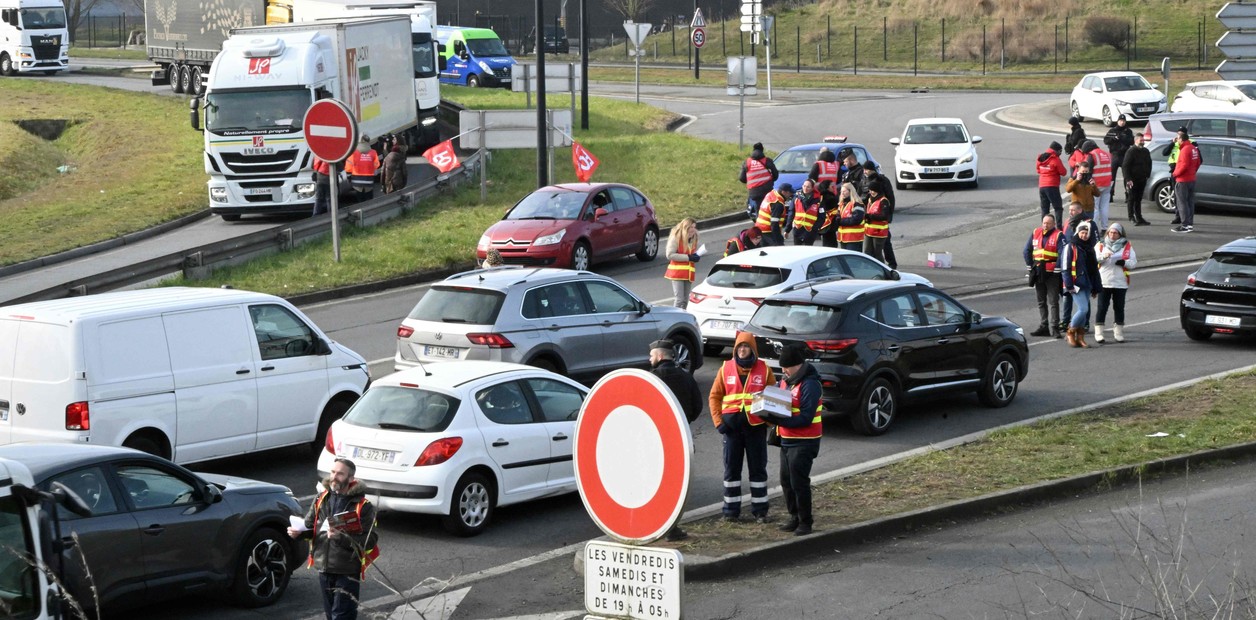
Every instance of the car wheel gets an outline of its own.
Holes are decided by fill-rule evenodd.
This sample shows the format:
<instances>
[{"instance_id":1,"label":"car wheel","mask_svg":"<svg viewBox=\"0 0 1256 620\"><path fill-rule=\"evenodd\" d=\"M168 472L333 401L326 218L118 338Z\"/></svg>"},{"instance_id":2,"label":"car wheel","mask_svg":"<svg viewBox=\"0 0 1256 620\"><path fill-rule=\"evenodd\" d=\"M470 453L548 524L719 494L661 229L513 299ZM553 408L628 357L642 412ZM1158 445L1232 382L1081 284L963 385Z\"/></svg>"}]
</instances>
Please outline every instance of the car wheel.
<instances>
[{"instance_id":1,"label":"car wheel","mask_svg":"<svg viewBox=\"0 0 1256 620\"><path fill-rule=\"evenodd\" d=\"M316 429L316 435L309 445L311 451L317 455L325 446L327 434L330 430L331 425L336 421L342 418L344 414L348 411L352 404L343 399L336 399L329 402L324 409Z\"/></svg>"},{"instance_id":2,"label":"car wheel","mask_svg":"<svg viewBox=\"0 0 1256 620\"><path fill-rule=\"evenodd\" d=\"M978 189L979 187L979 182L976 178L972 181L966 184L969 189Z\"/></svg>"},{"instance_id":3,"label":"car wheel","mask_svg":"<svg viewBox=\"0 0 1256 620\"><path fill-rule=\"evenodd\" d=\"M635 256L642 262L648 262L654 260L657 255L659 243L659 234L657 229L652 226L647 228L644 234L642 245L640 250Z\"/></svg>"},{"instance_id":4,"label":"car wheel","mask_svg":"<svg viewBox=\"0 0 1256 620\"><path fill-rule=\"evenodd\" d=\"M193 67L190 72L190 83L188 93L195 97L200 97L203 93L203 79L202 69L199 67Z\"/></svg>"},{"instance_id":5,"label":"car wheel","mask_svg":"<svg viewBox=\"0 0 1256 620\"><path fill-rule=\"evenodd\" d=\"M144 435L132 435L123 442L123 447L129 448L164 458L168 458L161 446L158 442Z\"/></svg>"},{"instance_id":6,"label":"car wheel","mask_svg":"<svg viewBox=\"0 0 1256 620\"><path fill-rule=\"evenodd\" d=\"M982 386L979 392L979 398L984 405L994 408L1001 408L1007 406L1014 398L1018 390L1018 369L1010 355L1004 353L997 356L991 363Z\"/></svg>"},{"instance_id":7,"label":"car wheel","mask_svg":"<svg viewBox=\"0 0 1256 620\"><path fill-rule=\"evenodd\" d=\"M1073 117L1076 117L1079 121L1083 121L1084 117L1081 115L1079 107L1076 101L1072 101L1070 106Z\"/></svg>"},{"instance_id":8,"label":"car wheel","mask_svg":"<svg viewBox=\"0 0 1256 620\"><path fill-rule=\"evenodd\" d=\"M679 335L669 337L673 340L674 363L682 369L692 374L695 370L694 357L696 350L693 344L687 336Z\"/></svg>"},{"instance_id":9,"label":"car wheel","mask_svg":"<svg viewBox=\"0 0 1256 620\"><path fill-rule=\"evenodd\" d=\"M1112 127L1115 123L1115 119L1109 106L1104 105L1102 109L1102 122L1105 127Z\"/></svg>"},{"instance_id":10,"label":"car wheel","mask_svg":"<svg viewBox=\"0 0 1256 620\"><path fill-rule=\"evenodd\" d=\"M724 347L723 345L714 345L708 344L703 346L703 355L709 357L718 357L722 354Z\"/></svg>"},{"instance_id":11,"label":"car wheel","mask_svg":"<svg viewBox=\"0 0 1256 620\"><path fill-rule=\"evenodd\" d=\"M253 608L271 605L281 597L289 584L291 575L289 567L292 550L287 536L273 529L263 528L253 533L246 541L241 550L232 589L232 593L236 604L242 607Z\"/></svg>"},{"instance_id":12,"label":"car wheel","mask_svg":"<svg viewBox=\"0 0 1256 620\"><path fill-rule=\"evenodd\" d=\"M528 365L547 371L562 374L562 372L558 365L553 360L543 357L535 358L529 361Z\"/></svg>"},{"instance_id":13,"label":"car wheel","mask_svg":"<svg viewBox=\"0 0 1256 620\"><path fill-rule=\"evenodd\" d=\"M881 377L877 377L867 384L861 394L858 406L851 419L852 425L857 432L865 435L874 436L883 434L894 420L897 410L898 396L894 387L889 381Z\"/></svg>"},{"instance_id":14,"label":"car wheel","mask_svg":"<svg viewBox=\"0 0 1256 620\"><path fill-rule=\"evenodd\" d=\"M1205 341L1211 338L1213 333L1210 329L1204 328L1200 328L1189 325L1185 325L1183 329L1188 338L1197 341Z\"/></svg>"},{"instance_id":15,"label":"car wheel","mask_svg":"<svg viewBox=\"0 0 1256 620\"><path fill-rule=\"evenodd\" d=\"M571 268L575 270L582 271L588 270L590 263L590 257L591 253L588 243L583 241L579 241L575 245L572 252L571 263Z\"/></svg>"},{"instance_id":16,"label":"car wheel","mask_svg":"<svg viewBox=\"0 0 1256 620\"><path fill-rule=\"evenodd\" d=\"M176 64L167 65L167 79L172 91L177 94L183 94L183 85L180 79L181 71L180 72L181 66Z\"/></svg>"},{"instance_id":17,"label":"car wheel","mask_svg":"<svg viewBox=\"0 0 1256 620\"><path fill-rule=\"evenodd\" d=\"M6 53L0 53L0 75L8 77L12 76L16 74L11 57Z\"/></svg>"},{"instance_id":18,"label":"car wheel","mask_svg":"<svg viewBox=\"0 0 1256 620\"><path fill-rule=\"evenodd\" d=\"M1172 184L1167 181L1164 181L1156 185L1153 191L1156 205L1162 213L1176 214L1175 198Z\"/></svg>"},{"instance_id":19,"label":"car wheel","mask_svg":"<svg viewBox=\"0 0 1256 620\"><path fill-rule=\"evenodd\" d=\"M466 473L454 488L449 514L443 519L443 525L448 532L462 537L470 537L482 533L490 521L495 507L492 490L484 477L477 473Z\"/></svg>"},{"instance_id":20,"label":"car wheel","mask_svg":"<svg viewBox=\"0 0 1256 620\"><path fill-rule=\"evenodd\" d=\"M467 77L466 83L468 87L475 88L480 86L480 79L476 74L472 74Z\"/></svg>"}]
</instances>

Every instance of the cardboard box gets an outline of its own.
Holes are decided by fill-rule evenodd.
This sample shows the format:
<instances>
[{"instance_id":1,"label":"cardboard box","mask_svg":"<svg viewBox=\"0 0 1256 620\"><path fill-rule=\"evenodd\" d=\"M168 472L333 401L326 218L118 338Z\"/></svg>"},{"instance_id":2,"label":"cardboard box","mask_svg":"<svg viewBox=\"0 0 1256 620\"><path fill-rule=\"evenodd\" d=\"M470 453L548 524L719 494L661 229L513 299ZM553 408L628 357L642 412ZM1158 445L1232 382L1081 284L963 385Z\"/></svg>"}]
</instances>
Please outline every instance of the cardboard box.
<instances>
[{"instance_id":1,"label":"cardboard box","mask_svg":"<svg viewBox=\"0 0 1256 620\"><path fill-rule=\"evenodd\" d=\"M950 252L928 252L927 261L927 267L936 268L948 269L952 267L952 256Z\"/></svg>"},{"instance_id":2,"label":"cardboard box","mask_svg":"<svg viewBox=\"0 0 1256 620\"><path fill-rule=\"evenodd\" d=\"M753 394L750 412L761 417L769 416L788 417L792 415L791 409L792 397L790 391L777 387L766 387L762 392Z\"/></svg>"}]
</instances>

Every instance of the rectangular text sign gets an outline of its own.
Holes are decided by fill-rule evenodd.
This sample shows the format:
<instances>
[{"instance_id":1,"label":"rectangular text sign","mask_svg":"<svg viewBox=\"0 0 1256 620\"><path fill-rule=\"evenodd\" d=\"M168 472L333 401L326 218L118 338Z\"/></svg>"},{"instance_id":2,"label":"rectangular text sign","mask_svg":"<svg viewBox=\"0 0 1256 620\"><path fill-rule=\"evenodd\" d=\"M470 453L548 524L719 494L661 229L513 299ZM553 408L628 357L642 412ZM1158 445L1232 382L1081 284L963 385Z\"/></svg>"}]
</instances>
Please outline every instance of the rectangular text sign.
<instances>
[{"instance_id":1,"label":"rectangular text sign","mask_svg":"<svg viewBox=\"0 0 1256 620\"><path fill-rule=\"evenodd\" d=\"M666 619L675 620L680 619L683 599L683 556L679 551L660 548L640 547L611 542L590 541L584 549L585 603L587 612L611 617L644 620Z\"/></svg>"}]
</instances>

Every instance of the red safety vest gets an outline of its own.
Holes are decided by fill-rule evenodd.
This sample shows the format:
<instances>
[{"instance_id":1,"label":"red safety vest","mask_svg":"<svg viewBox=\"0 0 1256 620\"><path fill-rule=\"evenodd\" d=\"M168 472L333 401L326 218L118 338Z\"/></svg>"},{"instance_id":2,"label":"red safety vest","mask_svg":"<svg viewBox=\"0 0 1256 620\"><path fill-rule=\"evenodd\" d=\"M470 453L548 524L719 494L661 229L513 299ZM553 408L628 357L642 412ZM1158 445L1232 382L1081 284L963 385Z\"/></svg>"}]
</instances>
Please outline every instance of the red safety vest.
<instances>
[{"instance_id":1,"label":"red safety vest","mask_svg":"<svg viewBox=\"0 0 1256 620\"><path fill-rule=\"evenodd\" d=\"M838 178L839 165L836 162L817 161L819 168L819 173L817 181L820 182L827 180L836 183Z\"/></svg>"},{"instance_id":2,"label":"red safety vest","mask_svg":"<svg viewBox=\"0 0 1256 620\"><path fill-rule=\"evenodd\" d=\"M882 221L874 221L869 217L865 222L865 227L864 234L866 237L879 238L887 238L889 234L889 226L888 222ZM881 216L886 206L886 197L882 196L870 204L867 208L867 212L868 216L876 215Z\"/></svg>"},{"instance_id":3,"label":"red safety vest","mask_svg":"<svg viewBox=\"0 0 1256 620\"><path fill-rule=\"evenodd\" d=\"M772 181L771 171L767 169L766 165L760 160L749 157L746 161L746 187L752 189L763 185Z\"/></svg>"},{"instance_id":4,"label":"red safety vest","mask_svg":"<svg viewBox=\"0 0 1256 620\"><path fill-rule=\"evenodd\" d=\"M670 261L664 275L665 278L671 280L686 280L692 283L695 279L696 270L693 263L686 260L687 261ZM678 244L679 252L688 255L696 251L692 243L688 246Z\"/></svg>"},{"instance_id":5,"label":"red safety vest","mask_svg":"<svg viewBox=\"0 0 1256 620\"><path fill-rule=\"evenodd\" d=\"M756 426L764 423L762 419L755 415L749 413L754 393L762 392L766 385L768 365L761 359L757 359L754 365L747 374L744 381L740 377L735 360L726 360L721 367L721 376L725 390L725 394L721 402L721 414L731 414L745 412L749 423Z\"/></svg>"},{"instance_id":6,"label":"red safety vest","mask_svg":"<svg viewBox=\"0 0 1256 620\"><path fill-rule=\"evenodd\" d=\"M818 404L811 423L806 426L793 428L777 426L781 438L802 439L819 439L822 435L822 417L821 412L822 406ZM800 393L801 383L790 388L787 383L783 378L779 383L779 388L790 389L791 393L791 416L798 416L800 412Z\"/></svg>"},{"instance_id":7,"label":"red safety vest","mask_svg":"<svg viewBox=\"0 0 1256 620\"><path fill-rule=\"evenodd\" d=\"M855 243L863 241L865 234L865 229L866 223L861 221L858 226L843 226L839 224L837 231L838 241L841 243ZM854 209L856 203L852 200L846 203L841 209L841 215L842 219L850 217L853 213Z\"/></svg>"},{"instance_id":8,"label":"red safety vest","mask_svg":"<svg viewBox=\"0 0 1256 620\"><path fill-rule=\"evenodd\" d=\"M803 197L799 196L794 199L794 227L805 231L809 231L813 228L818 216L818 202L814 202L808 207L804 207L804 201Z\"/></svg>"},{"instance_id":9,"label":"red safety vest","mask_svg":"<svg viewBox=\"0 0 1256 620\"><path fill-rule=\"evenodd\" d=\"M377 545L359 552L361 567L360 578L364 578L367 569L380 555L380 551ZM318 516L323 502L329 491L323 491L316 499L313 509L315 521L312 530L315 536L319 530ZM364 496L354 507L360 523L362 509L367 500ZM314 547L311 543L307 564L308 569L314 566ZM372 529L376 526L374 522L367 527Z\"/></svg>"},{"instance_id":10,"label":"red safety vest","mask_svg":"<svg viewBox=\"0 0 1256 620\"><path fill-rule=\"evenodd\" d=\"M1113 180L1112 160L1110 154L1103 150L1098 148L1091 152L1094 158L1094 162L1092 168L1092 176L1097 187L1104 188L1112 186Z\"/></svg>"},{"instance_id":11,"label":"red safety vest","mask_svg":"<svg viewBox=\"0 0 1256 620\"><path fill-rule=\"evenodd\" d=\"M755 224L757 228L764 232L771 232L773 219L771 213L771 205L775 203L785 204L785 200L776 190L772 190L765 197L761 203L757 216ZM785 222L785 216L783 211L776 223L779 227L783 227Z\"/></svg>"},{"instance_id":12,"label":"red safety vest","mask_svg":"<svg viewBox=\"0 0 1256 620\"><path fill-rule=\"evenodd\" d=\"M744 245L739 234L731 239L726 243L726 247L724 257L744 251Z\"/></svg>"},{"instance_id":13,"label":"red safety vest","mask_svg":"<svg viewBox=\"0 0 1256 620\"><path fill-rule=\"evenodd\" d=\"M1057 227L1052 230L1050 236L1044 241L1044 230L1040 227L1034 230L1032 245L1032 261L1045 263L1046 272L1054 272L1058 270L1059 242L1062 235Z\"/></svg>"}]
</instances>

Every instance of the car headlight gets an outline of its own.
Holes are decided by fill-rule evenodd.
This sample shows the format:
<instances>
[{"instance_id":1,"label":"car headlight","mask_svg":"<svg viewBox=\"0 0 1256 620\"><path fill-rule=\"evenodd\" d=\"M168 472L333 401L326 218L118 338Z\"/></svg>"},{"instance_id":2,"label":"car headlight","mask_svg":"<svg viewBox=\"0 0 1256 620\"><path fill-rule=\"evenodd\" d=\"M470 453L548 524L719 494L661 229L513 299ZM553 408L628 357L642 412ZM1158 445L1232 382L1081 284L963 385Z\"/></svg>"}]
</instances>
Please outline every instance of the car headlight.
<instances>
[{"instance_id":1,"label":"car headlight","mask_svg":"<svg viewBox=\"0 0 1256 620\"><path fill-rule=\"evenodd\" d=\"M305 184L299 184L294 187L299 199L307 199L313 196L315 192L315 183L307 183Z\"/></svg>"},{"instance_id":2,"label":"car headlight","mask_svg":"<svg viewBox=\"0 0 1256 620\"><path fill-rule=\"evenodd\" d=\"M488 64L483 61L478 61L478 64L481 69L487 72L491 72L492 70Z\"/></svg>"},{"instance_id":3,"label":"car headlight","mask_svg":"<svg viewBox=\"0 0 1256 620\"><path fill-rule=\"evenodd\" d=\"M914 165L915 161L910 159L899 157L897 161L901 164L908 165Z\"/></svg>"},{"instance_id":4,"label":"car headlight","mask_svg":"<svg viewBox=\"0 0 1256 620\"><path fill-rule=\"evenodd\" d=\"M542 246L556 244L562 240L566 232L565 228L554 233L537 238L532 245L535 246Z\"/></svg>"},{"instance_id":5,"label":"car headlight","mask_svg":"<svg viewBox=\"0 0 1256 620\"><path fill-rule=\"evenodd\" d=\"M959 164L966 164L972 162L976 154L971 152L958 161Z\"/></svg>"},{"instance_id":6,"label":"car headlight","mask_svg":"<svg viewBox=\"0 0 1256 620\"><path fill-rule=\"evenodd\" d=\"M1129 103L1123 100L1117 99L1113 99L1113 103L1117 106L1127 106L1130 104Z\"/></svg>"},{"instance_id":7,"label":"car headlight","mask_svg":"<svg viewBox=\"0 0 1256 620\"><path fill-rule=\"evenodd\" d=\"M211 187L209 190L210 199L215 202L227 202L227 189L223 187Z\"/></svg>"},{"instance_id":8,"label":"car headlight","mask_svg":"<svg viewBox=\"0 0 1256 620\"><path fill-rule=\"evenodd\" d=\"M490 243L490 238L487 234L483 234L479 239L477 243L477 250L487 250Z\"/></svg>"}]
</instances>

